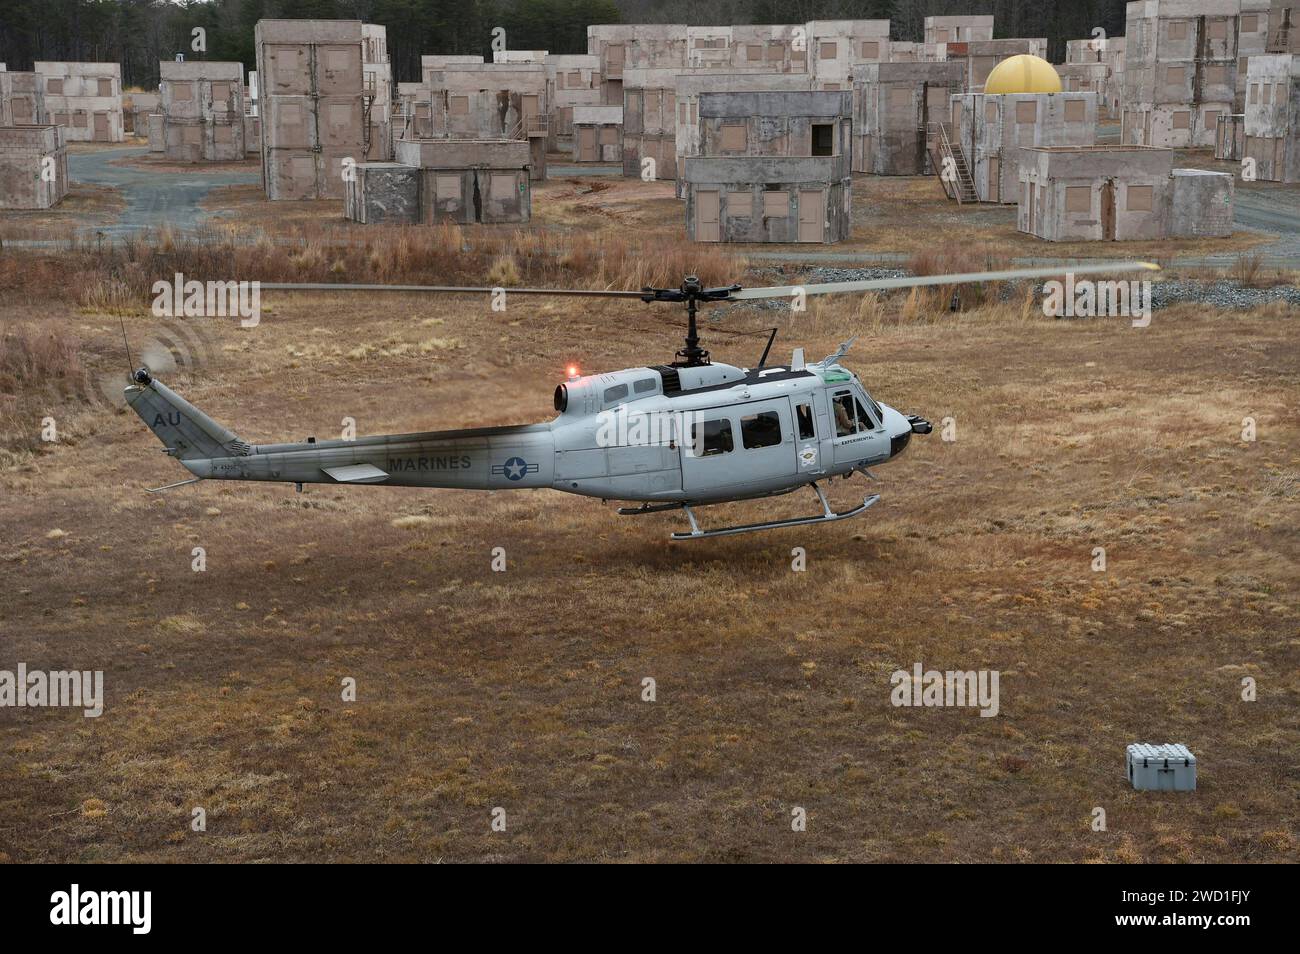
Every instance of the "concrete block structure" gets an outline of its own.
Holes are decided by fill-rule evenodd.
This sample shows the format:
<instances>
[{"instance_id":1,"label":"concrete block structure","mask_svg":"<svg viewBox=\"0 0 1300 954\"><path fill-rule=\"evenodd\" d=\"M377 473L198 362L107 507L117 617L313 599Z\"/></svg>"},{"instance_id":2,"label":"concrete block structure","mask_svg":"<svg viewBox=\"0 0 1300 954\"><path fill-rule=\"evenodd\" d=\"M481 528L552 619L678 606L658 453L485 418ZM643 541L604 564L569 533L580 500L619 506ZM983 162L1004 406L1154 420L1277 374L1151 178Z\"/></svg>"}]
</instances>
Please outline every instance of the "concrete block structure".
<instances>
[{"instance_id":1,"label":"concrete block structure","mask_svg":"<svg viewBox=\"0 0 1300 954\"><path fill-rule=\"evenodd\" d=\"M1249 57L1267 53L1270 0L1241 0L1240 11L1237 21L1237 60L1236 83L1234 102L1234 112L1239 113L1243 111L1245 100L1245 88Z\"/></svg>"},{"instance_id":2,"label":"concrete block structure","mask_svg":"<svg viewBox=\"0 0 1300 954\"><path fill-rule=\"evenodd\" d=\"M1173 168L1174 152L1167 148L1126 145L1024 148L1019 171L1018 230L1051 241L1120 241L1194 237L1219 237L1232 234L1233 177L1225 173Z\"/></svg>"},{"instance_id":3,"label":"concrete block structure","mask_svg":"<svg viewBox=\"0 0 1300 954\"><path fill-rule=\"evenodd\" d=\"M1172 201L1173 150L1157 147L1104 145L1063 147L1027 147L1023 150L1018 177L1018 229L1049 241L1101 241L1158 240L1168 236Z\"/></svg>"},{"instance_id":4,"label":"concrete block structure","mask_svg":"<svg viewBox=\"0 0 1300 954\"><path fill-rule=\"evenodd\" d=\"M45 85L43 75L33 72L12 72L0 70L0 126L27 125L46 125L50 123L45 104Z\"/></svg>"},{"instance_id":5,"label":"concrete block structure","mask_svg":"<svg viewBox=\"0 0 1300 954\"><path fill-rule=\"evenodd\" d=\"M418 221L428 225L448 220L463 224L526 223L531 218L530 150L525 140L462 140L438 138L419 140L397 140L395 151L398 162L418 169Z\"/></svg>"},{"instance_id":6,"label":"concrete block structure","mask_svg":"<svg viewBox=\"0 0 1300 954\"><path fill-rule=\"evenodd\" d=\"M1097 89L1099 100L1099 108L1107 118L1119 118L1121 111L1125 59L1126 37L1120 36L1066 41L1066 68L1087 64L1091 65L1104 64L1108 70L1103 86ZM1064 83L1068 74L1065 70L1058 69Z\"/></svg>"},{"instance_id":7,"label":"concrete block structure","mask_svg":"<svg viewBox=\"0 0 1300 954\"><path fill-rule=\"evenodd\" d=\"M989 75L996 66L1004 60L1016 55L1032 55L1045 59L1047 43L1046 38L1008 38L993 40L973 40L966 42L947 44L944 59L949 62L956 61L962 63L964 92L981 92Z\"/></svg>"},{"instance_id":8,"label":"concrete block structure","mask_svg":"<svg viewBox=\"0 0 1300 954\"><path fill-rule=\"evenodd\" d=\"M242 62L185 61L164 61L160 63L160 94L163 129L164 153L168 159L190 163L241 160L246 156L245 142Z\"/></svg>"},{"instance_id":9,"label":"concrete block structure","mask_svg":"<svg viewBox=\"0 0 1300 954\"><path fill-rule=\"evenodd\" d=\"M124 126L122 110L121 67L116 63L89 63L36 61L33 70L45 79L45 106L51 122L66 127L65 141L123 142Z\"/></svg>"},{"instance_id":10,"label":"concrete block structure","mask_svg":"<svg viewBox=\"0 0 1300 954\"><path fill-rule=\"evenodd\" d=\"M382 131L377 131L378 119L372 122L371 99L364 68L363 23L353 20L258 20L254 36L260 89L262 175L268 198L273 200L344 198L343 159L359 162L383 158Z\"/></svg>"},{"instance_id":11,"label":"concrete block structure","mask_svg":"<svg viewBox=\"0 0 1300 954\"><path fill-rule=\"evenodd\" d=\"M1268 31L1265 52L1271 54L1300 53L1300 0L1271 0L1268 12Z\"/></svg>"},{"instance_id":12,"label":"concrete block structure","mask_svg":"<svg viewBox=\"0 0 1300 954\"><path fill-rule=\"evenodd\" d=\"M1245 117L1244 113L1219 116L1215 147L1215 158L1219 160L1238 162L1245 156Z\"/></svg>"},{"instance_id":13,"label":"concrete block structure","mask_svg":"<svg viewBox=\"0 0 1300 954\"><path fill-rule=\"evenodd\" d=\"M1078 63L1059 65L1056 69L1062 84L1062 91L1071 92L1095 92L1098 97L1099 117L1111 119L1119 118L1119 97L1117 89L1112 90L1110 79L1110 68L1104 63Z\"/></svg>"},{"instance_id":14,"label":"concrete block structure","mask_svg":"<svg viewBox=\"0 0 1300 954\"><path fill-rule=\"evenodd\" d=\"M529 166L535 179L544 179L548 133L547 68L541 63L448 63L438 70L428 70L425 75L431 95L433 136L467 140L490 139L521 140L529 145L532 155Z\"/></svg>"},{"instance_id":15,"label":"concrete block structure","mask_svg":"<svg viewBox=\"0 0 1300 954\"><path fill-rule=\"evenodd\" d=\"M700 155L699 96L706 92L798 91L811 89L813 80L807 73L775 73L748 68L736 68L731 70L715 69L692 69L675 77L676 129L676 169L680 170L686 157ZM677 192L679 198L685 197L684 183L679 176Z\"/></svg>"},{"instance_id":16,"label":"concrete block structure","mask_svg":"<svg viewBox=\"0 0 1300 954\"><path fill-rule=\"evenodd\" d=\"M393 112L394 90L391 65L386 46L386 27L375 24L362 24L363 102L367 127L370 131L370 142L366 154L371 160L392 158L393 150Z\"/></svg>"},{"instance_id":17,"label":"concrete block structure","mask_svg":"<svg viewBox=\"0 0 1300 954\"><path fill-rule=\"evenodd\" d=\"M1242 0L1137 0L1126 5L1126 45L1122 100L1122 142L1180 148L1214 145L1219 116L1232 113L1236 90L1238 18Z\"/></svg>"},{"instance_id":18,"label":"concrete block structure","mask_svg":"<svg viewBox=\"0 0 1300 954\"><path fill-rule=\"evenodd\" d=\"M369 162L355 164L352 177L347 181L345 197L345 218L364 224L414 224L420 221L419 193L420 171L418 167L396 162Z\"/></svg>"},{"instance_id":19,"label":"concrete block structure","mask_svg":"<svg viewBox=\"0 0 1300 954\"><path fill-rule=\"evenodd\" d=\"M793 25L737 25L733 26L699 26L686 28L687 43L685 67L693 70L708 69L729 72L740 69L776 73L808 73L807 31Z\"/></svg>"},{"instance_id":20,"label":"concrete block structure","mask_svg":"<svg viewBox=\"0 0 1300 954\"><path fill-rule=\"evenodd\" d=\"M548 55L543 60L546 73L546 101L549 108L548 149L561 150L574 147L574 111L576 107L599 106L603 104L599 57L592 54ZM621 112L622 104L616 106Z\"/></svg>"},{"instance_id":21,"label":"concrete block structure","mask_svg":"<svg viewBox=\"0 0 1300 954\"><path fill-rule=\"evenodd\" d=\"M1300 182L1300 53L1251 56L1249 64L1244 126L1244 156L1254 160L1256 178L1261 180L1291 183Z\"/></svg>"},{"instance_id":22,"label":"concrete block structure","mask_svg":"<svg viewBox=\"0 0 1300 954\"><path fill-rule=\"evenodd\" d=\"M624 176L636 177L651 173L654 179L677 179L676 106L676 85L678 76L684 71L680 68L629 68L622 71L619 85L624 94L624 131L623 158ZM653 160L653 166L644 166L645 160Z\"/></svg>"},{"instance_id":23,"label":"concrete block structure","mask_svg":"<svg viewBox=\"0 0 1300 954\"><path fill-rule=\"evenodd\" d=\"M23 125L19 126L0 126L0 209L31 210L48 209L58 204L66 195L69 181L63 127L56 125Z\"/></svg>"},{"instance_id":24,"label":"concrete block structure","mask_svg":"<svg viewBox=\"0 0 1300 954\"><path fill-rule=\"evenodd\" d=\"M625 71L630 70L680 70L686 68L687 28L685 24L619 25L592 25L587 28L588 53L599 57L603 104L612 105L625 104Z\"/></svg>"},{"instance_id":25,"label":"concrete block structure","mask_svg":"<svg viewBox=\"0 0 1300 954\"><path fill-rule=\"evenodd\" d=\"M685 158L687 236L696 242L787 242L832 243L848 237L850 231L851 189L852 95L850 91L799 91L787 92L701 93L699 99L700 155Z\"/></svg>"},{"instance_id":26,"label":"concrete block structure","mask_svg":"<svg viewBox=\"0 0 1300 954\"><path fill-rule=\"evenodd\" d=\"M832 21L811 21L805 25L809 70L816 89L834 91L851 89L853 67L859 63L884 61L888 59L890 20L836 20Z\"/></svg>"},{"instance_id":27,"label":"concrete block structure","mask_svg":"<svg viewBox=\"0 0 1300 954\"><path fill-rule=\"evenodd\" d=\"M941 44L993 40L994 19L992 15L967 16L933 16L925 17L923 25L925 45L932 46Z\"/></svg>"},{"instance_id":28,"label":"concrete block structure","mask_svg":"<svg viewBox=\"0 0 1300 954\"><path fill-rule=\"evenodd\" d=\"M165 153L164 118L161 113L154 113L147 116L147 127L148 149L151 154L155 153L160 154Z\"/></svg>"},{"instance_id":29,"label":"concrete block structure","mask_svg":"<svg viewBox=\"0 0 1300 954\"><path fill-rule=\"evenodd\" d=\"M123 95L124 131L138 137L148 137L148 118L150 114L161 113L161 100L159 92L133 92Z\"/></svg>"},{"instance_id":30,"label":"concrete block structure","mask_svg":"<svg viewBox=\"0 0 1300 954\"><path fill-rule=\"evenodd\" d=\"M1063 93L963 94L951 97L953 119L950 134L954 148L960 150L978 201L1010 204L1018 201L1020 151L1026 147L1059 146L1087 146L1095 144L1097 116L1097 97L1095 93Z\"/></svg>"},{"instance_id":31,"label":"concrete block structure","mask_svg":"<svg viewBox=\"0 0 1300 954\"><path fill-rule=\"evenodd\" d=\"M261 155L261 117L253 115L244 115L243 120L245 155Z\"/></svg>"},{"instance_id":32,"label":"concrete block structure","mask_svg":"<svg viewBox=\"0 0 1300 954\"><path fill-rule=\"evenodd\" d=\"M1229 173L1197 169L1173 169L1172 180L1171 214L1169 228L1169 238L1224 237L1231 235L1233 230L1235 178Z\"/></svg>"},{"instance_id":33,"label":"concrete block structure","mask_svg":"<svg viewBox=\"0 0 1300 954\"><path fill-rule=\"evenodd\" d=\"M573 161L579 163L622 163L623 123L623 108L618 106L592 105L572 107L572 133L570 137Z\"/></svg>"},{"instance_id":34,"label":"concrete block structure","mask_svg":"<svg viewBox=\"0 0 1300 954\"><path fill-rule=\"evenodd\" d=\"M950 96L961 91L962 75L960 64L955 62L867 64L854 69L853 171L881 175L918 175L927 173L931 124L947 120L950 115Z\"/></svg>"}]
</instances>

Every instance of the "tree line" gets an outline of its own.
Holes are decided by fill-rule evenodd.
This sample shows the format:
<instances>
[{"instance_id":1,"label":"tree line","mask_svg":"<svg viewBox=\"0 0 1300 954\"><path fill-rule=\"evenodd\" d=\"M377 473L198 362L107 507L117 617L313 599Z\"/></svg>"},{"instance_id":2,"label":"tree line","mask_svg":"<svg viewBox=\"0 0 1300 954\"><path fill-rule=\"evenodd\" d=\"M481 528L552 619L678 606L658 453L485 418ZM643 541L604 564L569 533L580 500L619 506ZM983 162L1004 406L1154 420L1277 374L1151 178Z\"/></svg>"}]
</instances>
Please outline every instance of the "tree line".
<instances>
[{"instance_id":1,"label":"tree line","mask_svg":"<svg viewBox=\"0 0 1300 954\"><path fill-rule=\"evenodd\" d=\"M1098 26L1109 35L1123 35L1125 0L691 0L178 0L0 0L0 60L11 70L30 70L35 60L105 61L121 63L124 87L154 88L158 82L158 63L184 53L187 59L242 61L248 71L255 68L254 25L262 18L358 19L385 25L395 81L418 81L422 53L480 54L490 60L493 28L503 28L510 49L543 49L555 53L586 53L586 26L599 23L778 24L830 19L890 19L893 39L921 41L925 16L982 13L995 15L995 36L1048 37L1051 58L1062 60L1065 40L1089 37ZM205 50L194 49L193 29L204 30Z\"/></svg>"}]
</instances>

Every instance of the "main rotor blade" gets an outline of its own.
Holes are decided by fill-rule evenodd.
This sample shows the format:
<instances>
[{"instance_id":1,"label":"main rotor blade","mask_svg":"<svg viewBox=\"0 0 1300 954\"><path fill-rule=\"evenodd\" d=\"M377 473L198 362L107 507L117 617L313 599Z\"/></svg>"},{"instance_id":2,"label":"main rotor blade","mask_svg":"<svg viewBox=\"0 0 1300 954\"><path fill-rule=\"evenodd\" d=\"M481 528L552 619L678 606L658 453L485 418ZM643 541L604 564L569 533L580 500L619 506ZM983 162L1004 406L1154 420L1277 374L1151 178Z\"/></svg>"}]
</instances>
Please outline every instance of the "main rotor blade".
<instances>
[{"instance_id":1,"label":"main rotor blade","mask_svg":"<svg viewBox=\"0 0 1300 954\"><path fill-rule=\"evenodd\" d=\"M1160 270L1160 266L1150 262L1128 261L1103 264L1085 264L1069 267L1051 267L1018 269L1002 271L826 283L786 286L747 288L732 293L729 300L738 300L791 297L799 290L808 295L852 293L926 286L947 285L1061 276L1068 272L1074 274L1088 274Z\"/></svg>"},{"instance_id":2,"label":"main rotor blade","mask_svg":"<svg viewBox=\"0 0 1300 954\"><path fill-rule=\"evenodd\" d=\"M633 298L642 298L645 293L638 291L609 290L516 288L504 286L497 288L491 287L363 284L331 283L276 283L260 282L259 290L292 291L344 291L466 294L491 294L501 290L508 294Z\"/></svg>"}]
</instances>

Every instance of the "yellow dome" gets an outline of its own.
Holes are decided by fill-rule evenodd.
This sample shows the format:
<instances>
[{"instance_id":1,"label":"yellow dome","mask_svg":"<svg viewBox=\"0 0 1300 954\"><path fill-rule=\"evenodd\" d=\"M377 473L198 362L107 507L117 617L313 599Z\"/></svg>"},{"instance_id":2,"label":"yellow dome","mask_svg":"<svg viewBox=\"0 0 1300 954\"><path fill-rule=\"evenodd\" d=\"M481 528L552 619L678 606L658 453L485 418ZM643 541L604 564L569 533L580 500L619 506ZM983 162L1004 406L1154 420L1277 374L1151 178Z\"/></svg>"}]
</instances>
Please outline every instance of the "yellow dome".
<instances>
[{"instance_id":1,"label":"yellow dome","mask_svg":"<svg viewBox=\"0 0 1300 954\"><path fill-rule=\"evenodd\" d=\"M987 77L984 89L985 94L1039 93L1057 93L1063 91L1060 78L1053 66L1043 59L1034 55L1020 54L1008 58L997 64Z\"/></svg>"}]
</instances>

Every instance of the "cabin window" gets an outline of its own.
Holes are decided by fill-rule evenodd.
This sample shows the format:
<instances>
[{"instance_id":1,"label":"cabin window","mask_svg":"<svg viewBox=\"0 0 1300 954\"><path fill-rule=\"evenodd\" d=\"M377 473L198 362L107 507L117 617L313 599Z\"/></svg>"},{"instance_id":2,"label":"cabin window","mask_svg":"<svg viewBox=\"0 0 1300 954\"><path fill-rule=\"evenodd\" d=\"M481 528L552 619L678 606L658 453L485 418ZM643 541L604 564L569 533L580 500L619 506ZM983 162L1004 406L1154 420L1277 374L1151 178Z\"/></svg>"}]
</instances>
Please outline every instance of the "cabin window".
<instances>
[{"instance_id":1,"label":"cabin window","mask_svg":"<svg viewBox=\"0 0 1300 954\"><path fill-rule=\"evenodd\" d=\"M809 440L815 438L814 418L811 406L807 404L797 404L796 409L796 415L800 440Z\"/></svg>"},{"instance_id":2,"label":"cabin window","mask_svg":"<svg viewBox=\"0 0 1300 954\"><path fill-rule=\"evenodd\" d=\"M628 393L628 387L625 383L605 389L603 396L603 402L606 406L617 402L627 397Z\"/></svg>"},{"instance_id":3,"label":"cabin window","mask_svg":"<svg viewBox=\"0 0 1300 954\"><path fill-rule=\"evenodd\" d=\"M733 451L733 442L731 424L728 419L715 420L703 422L702 445L699 424L692 424L692 445L701 457L714 456Z\"/></svg>"},{"instance_id":4,"label":"cabin window","mask_svg":"<svg viewBox=\"0 0 1300 954\"><path fill-rule=\"evenodd\" d=\"M836 424L836 437L850 436L860 430L855 417L854 398L850 392L845 391L837 394L832 402Z\"/></svg>"},{"instance_id":5,"label":"cabin window","mask_svg":"<svg viewBox=\"0 0 1300 954\"><path fill-rule=\"evenodd\" d=\"M655 391L657 387L655 378L646 378L635 381L633 386L634 390L637 394Z\"/></svg>"},{"instance_id":6,"label":"cabin window","mask_svg":"<svg viewBox=\"0 0 1300 954\"><path fill-rule=\"evenodd\" d=\"M752 415L742 416L740 420L743 446L747 449L755 449L779 445L783 442L779 414L773 410Z\"/></svg>"}]
</instances>

